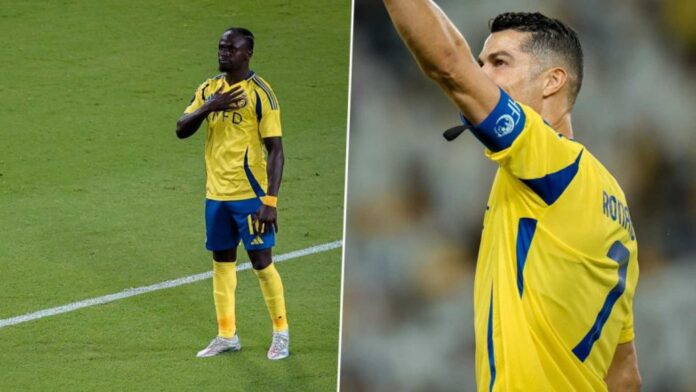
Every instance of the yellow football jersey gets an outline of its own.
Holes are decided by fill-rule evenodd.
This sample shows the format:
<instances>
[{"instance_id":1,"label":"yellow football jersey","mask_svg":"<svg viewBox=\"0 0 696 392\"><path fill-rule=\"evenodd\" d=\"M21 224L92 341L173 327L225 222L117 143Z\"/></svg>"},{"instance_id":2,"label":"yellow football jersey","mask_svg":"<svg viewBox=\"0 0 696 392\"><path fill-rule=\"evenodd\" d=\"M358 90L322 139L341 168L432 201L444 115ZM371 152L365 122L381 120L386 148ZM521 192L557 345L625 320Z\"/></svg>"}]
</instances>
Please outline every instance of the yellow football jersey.
<instances>
[{"instance_id":1,"label":"yellow football jersey","mask_svg":"<svg viewBox=\"0 0 696 392\"><path fill-rule=\"evenodd\" d=\"M499 164L486 210L475 280L476 377L479 391L603 391L607 389L604 379L618 344L633 341L632 302L638 279L637 244L625 196L616 180L584 146L557 133L532 109L514 102L501 89L501 101L493 112L473 133L487 146L486 156Z\"/></svg>"},{"instance_id":2,"label":"yellow football jersey","mask_svg":"<svg viewBox=\"0 0 696 392\"><path fill-rule=\"evenodd\" d=\"M191 102L183 113L190 113L201 107L209 97L221 88L225 92L240 84L246 96L237 109L223 112L213 112L207 116L207 134L205 150L205 163L207 176L206 195L207 199L227 201L248 199L265 195L267 188L266 155L263 138L282 136L280 117L280 110L276 96L268 83L253 72L248 78L232 86L228 84L223 74L207 80L198 87Z\"/></svg>"}]
</instances>

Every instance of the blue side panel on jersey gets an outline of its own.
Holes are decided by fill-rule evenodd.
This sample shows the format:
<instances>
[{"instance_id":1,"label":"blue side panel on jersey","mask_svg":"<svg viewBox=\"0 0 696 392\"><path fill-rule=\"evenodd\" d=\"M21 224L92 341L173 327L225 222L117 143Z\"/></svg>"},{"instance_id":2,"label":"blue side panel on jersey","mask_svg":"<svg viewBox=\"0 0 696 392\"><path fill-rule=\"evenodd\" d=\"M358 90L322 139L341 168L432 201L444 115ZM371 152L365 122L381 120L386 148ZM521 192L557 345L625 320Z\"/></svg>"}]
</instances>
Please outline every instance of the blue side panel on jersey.
<instances>
[{"instance_id":1,"label":"blue side panel on jersey","mask_svg":"<svg viewBox=\"0 0 696 392\"><path fill-rule=\"evenodd\" d=\"M536 228L537 220L530 218L520 218L518 226L518 229L516 245L517 267L517 284L520 297L523 295L524 283L523 273L527 256Z\"/></svg>"},{"instance_id":2,"label":"blue side panel on jersey","mask_svg":"<svg viewBox=\"0 0 696 392\"><path fill-rule=\"evenodd\" d=\"M257 122L260 123L262 118L262 105L260 97L256 91L254 91L256 98L256 105L255 109L256 109Z\"/></svg>"},{"instance_id":3,"label":"blue side panel on jersey","mask_svg":"<svg viewBox=\"0 0 696 392\"><path fill-rule=\"evenodd\" d=\"M248 165L248 148L245 153L244 160L244 167L245 173L249 182L257 197L265 196L265 193L258 182L255 178L253 174Z\"/></svg>"},{"instance_id":4,"label":"blue side panel on jersey","mask_svg":"<svg viewBox=\"0 0 696 392\"><path fill-rule=\"evenodd\" d=\"M524 183L543 199L546 204L550 206L556 201L569 185L576 175L578 171L580 161L584 150L579 152L579 154L575 161L568 166L556 172L548 174L543 177L535 179L520 179Z\"/></svg>"},{"instance_id":5,"label":"blue side panel on jersey","mask_svg":"<svg viewBox=\"0 0 696 392\"><path fill-rule=\"evenodd\" d=\"M486 119L472 129L472 133L489 149L495 152L508 148L514 141L524 128L526 118L523 109L506 93L500 88L500 98L498 103ZM462 122L466 119L462 116Z\"/></svg>"},{"instance_id":6,"label":"blue side panel on jersey","mask_svg":"<svg viewBox=\"0 0 696 392\"><path fill-rule=\"evenodd\" d=\"M607 256L619 264L619 269L618 273L619 277L617 284L612 289L607 296L603 305L599 312L593 325L585 336L580 342L572 351L580 361L584 361L589 355L594 343L598 340L601 334L603 327L608 319L614 305L625 289L625 284L627 271L627 267L630 256L629 250L620 242L616 241L611 246Z\"/></svg>"},{"instance_id":7,"label":"blue side panel on jersey","mask_svg":"<svg viewBox=\"0 0 696 392\"><path fill-rule=\"evenodd\" d=\"M489 312L488 326L487 335L487 345L489 364L491 378L490 380L489 391L492 391L495 382L496 374L495 358L494 354L493 335L493 291L491 288L491 294Z\"/></svg>"}]
</instances>

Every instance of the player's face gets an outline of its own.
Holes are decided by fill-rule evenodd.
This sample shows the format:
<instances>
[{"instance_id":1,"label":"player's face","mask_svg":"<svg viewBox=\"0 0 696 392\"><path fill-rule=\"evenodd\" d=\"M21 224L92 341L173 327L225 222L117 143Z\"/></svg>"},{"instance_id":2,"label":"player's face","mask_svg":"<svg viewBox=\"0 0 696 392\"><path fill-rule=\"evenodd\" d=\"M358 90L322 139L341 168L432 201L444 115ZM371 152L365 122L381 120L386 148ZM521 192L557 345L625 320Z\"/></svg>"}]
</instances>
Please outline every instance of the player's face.
<instances>
[{"instance_id":1,"label":"player's face","mask_svg":"<svg viewBox=\"0 0 696 392\"><path fill-rule=\"evenodd\" d=\"M232 72L248 66L249 60L251 56L251 52L248 47L246 39L240 35L232 32L225 32L219 42L218 54L219 70L223 72Z\"/></svg>"},{"instance_id":2,"label":"player's face","mask_svg":"<svg viewBox=\"0 0 696 392\"><path fill-rule=\"evenodd\" d=\"M479 62L485 74L508 93L512 98L537 110L541 109L543 94L543 82L539 75L540 65L538 61L532 54L521 49L531 33L518 32L513 30L505 30L493 33L487 38L479 58Z\"/></svg>"}]
</instances>

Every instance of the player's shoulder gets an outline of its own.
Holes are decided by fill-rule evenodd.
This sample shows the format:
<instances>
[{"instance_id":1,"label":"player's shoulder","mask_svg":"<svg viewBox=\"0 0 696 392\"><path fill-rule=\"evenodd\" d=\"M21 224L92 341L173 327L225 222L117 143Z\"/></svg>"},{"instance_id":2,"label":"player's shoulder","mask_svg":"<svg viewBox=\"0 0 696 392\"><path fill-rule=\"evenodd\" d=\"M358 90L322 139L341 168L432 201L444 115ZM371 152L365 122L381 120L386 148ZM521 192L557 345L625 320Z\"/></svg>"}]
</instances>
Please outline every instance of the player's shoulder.
<instances>
[{"instance_id":1,"label":"player's shoulder","mask_svg":"<svg viewBox=\"0 0 696 392\"><path fill-rule=\"evenodd\" d=\"M198 85L197 90L204 90L210 86L214 86L218 84L220 80L224 80L225 75L226 74L222 73L208 78Z\"/></svg>"},{"instance_id":2,"label":"player's shoulder","mask_svg":"<svg viewBox=\"0 0 696 392\"><path fill-rule=\"evenodd\" d=\"M277 98L270 84L263 78L257 74L253 73L249 80L253 87L257 92L261 96L265 96L270 104L271 109L278 109L278 103Z\"/></svg>"},{"instance_id":3,"label":"player's shoulder","mask_svg":"<svg viewBox=\"0 0 696 392\"><path fill-rule=\"evenodd\" d=\"M577 156L579 153L587 150L585 146L580 142L572 138L567 137L555 129L537 112L532 108L524 104L515 101L515 103L524 116L524 127L526 131L532 130L532 132L539 132L556 138L560 141L561 145L566 146L565 150L572 151L573 156ZM552 150L549 152L560 152L556 150Z\"/></svg>"},{"instance_id":4,"label":"player's shoulder","mask_svg":"<svg viewBox=\"0 0 696 392\"><path fill-rule=\"evenodd\" d=\"M225 80L225 74L223 73L221 73L207 79L204 83L205 84L216 84Z\"/></svg>"},{"instance_id":5,"label":"player's shoulder","mask_svg":"<svg viewBox=\"0 0 696 392\"><path fill-rule=\"evenodd\" d=\"M519 102L514 102L518 107L524 115L525 123L525 127L532 127L552 132L556 135L561 139L566 138L562 134L558 132L547 122L543 118L539 113L529 106ZM567 140L574 141L572 138Z\"/></svg>"},{"instance_id":6,"label":"player's shoulder","mask_svg":"<svg viewBox=\"0 0 696 392\"><path fill-rule=\"evenodd\" d=\"M255 72L253 72L249 79L252 83L260 88L266 88L270 90L272 90L270 83L265 79L256 73Z\"/></svg>"},{"instance_id":7,"label":"player's shoulder","mask_svg":"<svg viewBox=\"0 0 696 392\"><path fill-rule=\"evenodd\" d=\"M595 182L605 190L614 194L622 200L626 200L624 192L619 182L610 170L590 151L583 145L578 142L574 142L583 147L583 157L585 172L589 178L589 180Z\"/></svg>"}]
</instances>

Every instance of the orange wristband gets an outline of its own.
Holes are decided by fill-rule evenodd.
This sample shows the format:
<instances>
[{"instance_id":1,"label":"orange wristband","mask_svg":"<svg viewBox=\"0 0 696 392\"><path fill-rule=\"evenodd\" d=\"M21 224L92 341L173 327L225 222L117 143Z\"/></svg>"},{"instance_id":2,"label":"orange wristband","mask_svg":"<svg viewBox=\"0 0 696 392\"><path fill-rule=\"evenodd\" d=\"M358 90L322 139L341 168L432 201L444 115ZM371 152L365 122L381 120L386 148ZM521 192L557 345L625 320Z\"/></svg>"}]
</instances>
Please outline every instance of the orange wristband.
<instances>
[{"instance_id":1,"label":"orange wristband","mask_svg":"<svg viewBox=\"0 0 696 392\"><path fill-rule=\"evenodd\" d=\"M273 196L267 195L266 196L262 196L260 199L262 203L264 205L276 208L277 206L277 196Z\"/></svg>"}]
</instances>

